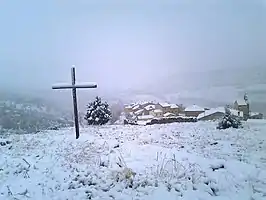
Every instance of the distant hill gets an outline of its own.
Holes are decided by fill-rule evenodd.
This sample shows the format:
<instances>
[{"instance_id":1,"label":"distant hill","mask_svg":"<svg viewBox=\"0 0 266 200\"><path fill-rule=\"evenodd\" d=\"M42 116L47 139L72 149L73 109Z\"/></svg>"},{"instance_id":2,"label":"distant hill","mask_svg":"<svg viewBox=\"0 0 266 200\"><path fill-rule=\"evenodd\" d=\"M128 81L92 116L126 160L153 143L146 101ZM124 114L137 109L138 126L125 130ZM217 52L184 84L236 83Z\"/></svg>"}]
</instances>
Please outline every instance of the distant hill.
<instances>
[{"instance_id":1,"label":"distant hill","mask_svg":"<svg viewBox=\"0 0 266 200\"><path fill-rule=\"evenodd\" d=\"M70 114L59 109L55 107L41 99L38 99L27 96L13 94L6 92L1 92L0 97L0 127L3 129L11 129L16 131L29 132L34 132L47 129L62 127L73 125Z\"/></svg>"}]
</instances>

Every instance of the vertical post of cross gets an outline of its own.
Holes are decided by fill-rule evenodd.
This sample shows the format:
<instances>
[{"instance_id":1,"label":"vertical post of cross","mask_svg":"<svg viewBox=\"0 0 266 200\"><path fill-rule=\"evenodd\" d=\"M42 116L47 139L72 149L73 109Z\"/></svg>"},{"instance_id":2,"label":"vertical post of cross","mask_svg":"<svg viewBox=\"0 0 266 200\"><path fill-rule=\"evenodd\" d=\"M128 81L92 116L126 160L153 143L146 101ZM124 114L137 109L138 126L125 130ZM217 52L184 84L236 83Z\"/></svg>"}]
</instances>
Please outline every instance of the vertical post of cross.
<instances>
[{"instance_id":1,"label":"vertical post of cross","mask_svg":"<svg viewBox=\"0 0 266 200\"><path fill-rule=\"evenodd\" d=\"M72 90L73 102L74 116L74 120L76 132L76 139L80 138L79 137L79 123L78 116L77 101L77 94L76 94L77 92L75 86L76 82L75 67L76 66L72 66L71 70L72 80L72 86L73 86Z\"/></svg>"}]
</instances>

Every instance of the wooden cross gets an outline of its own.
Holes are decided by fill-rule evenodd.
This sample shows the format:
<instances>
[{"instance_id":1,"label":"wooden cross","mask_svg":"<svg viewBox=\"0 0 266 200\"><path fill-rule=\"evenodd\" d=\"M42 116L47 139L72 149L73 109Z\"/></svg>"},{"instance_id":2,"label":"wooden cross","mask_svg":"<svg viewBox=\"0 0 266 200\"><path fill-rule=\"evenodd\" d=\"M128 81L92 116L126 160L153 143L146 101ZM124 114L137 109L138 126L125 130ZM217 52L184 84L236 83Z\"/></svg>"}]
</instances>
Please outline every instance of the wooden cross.
<instances>
[{"instance_id":1,"label":"wooden cross","mask_svg":"<svg viewBox=\"0 0 266 200\"><path fill-rule=\"evenodd\" d=\"M77 100L76 89L79 88L97 88L97 84L95 83L90 83L76 84L75 66L72 66L71 71L72 84L64 84L56 85L52 86L52 89L72 89L73 102L74 114L75 127L76 133L76 139L78 139L80 134L79 133L79 120L78 115Z\"/></svg>"}]
</instances>

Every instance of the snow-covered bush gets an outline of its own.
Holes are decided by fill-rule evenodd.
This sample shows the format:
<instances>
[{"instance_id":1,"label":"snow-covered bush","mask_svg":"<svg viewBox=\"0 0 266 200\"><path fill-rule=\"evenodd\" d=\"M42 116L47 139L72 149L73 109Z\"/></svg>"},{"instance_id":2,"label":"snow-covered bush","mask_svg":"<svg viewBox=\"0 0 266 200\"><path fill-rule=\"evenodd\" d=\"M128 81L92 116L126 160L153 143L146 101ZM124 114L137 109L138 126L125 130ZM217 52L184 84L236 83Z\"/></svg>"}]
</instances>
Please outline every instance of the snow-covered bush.
<instances>
[{"instance_id":1,"label":"snow-covered bush","mask_svg":"<svg viewBox=\"0 0 266 200\"><path fill-rule=\"evenodd\" d=\"M84 119L87 121L88 125L103 125L107 123L111 118L111 112L109 108L109 106L107 102L102 102L100 97L97 96L95 100L87 105L87 112Z\"/></svg>"},{"instance_id":2,"label":"snow-covered bush","mask_svg":"<svg viewBox=\"0 0 266 200\"><path fill-rule=\"evenodd\" d=\"M236 128L240 128L242 124L241 123L240 119L237 117L232 115L230 110L226 106L225 111L225 115L222 120L218 123L217 129L226 129L231 127Z\"/></svg>"}]
</instances>

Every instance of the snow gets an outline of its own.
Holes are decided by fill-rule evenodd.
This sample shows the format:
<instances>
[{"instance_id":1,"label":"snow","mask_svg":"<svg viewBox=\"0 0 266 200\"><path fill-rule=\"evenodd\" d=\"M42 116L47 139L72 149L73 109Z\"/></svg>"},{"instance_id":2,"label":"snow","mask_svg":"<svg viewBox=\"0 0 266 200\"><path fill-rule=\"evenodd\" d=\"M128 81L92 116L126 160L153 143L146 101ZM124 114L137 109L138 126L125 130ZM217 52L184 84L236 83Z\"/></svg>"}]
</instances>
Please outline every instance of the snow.
<instances>
[{"instance_id":1,"label":"snow","mask_svg":"<svg viewBox=\"0 0 266 200\"><path fill-rule=\"evenodd\" d=\"M75 88L95 88L97 87L97 83L93 82L89 82L87 83L77 83L73 86L72 84L64 83L60 84L62 83L57 83L52 86L53 89L70 89L74 87Z\"/></svg>"},{"instance_id":2,"label":"snow","mask_svg":"<svg viewBox=\"0 0 266 200\"><path fill-rule=\"evenodd\" d=\"M0 142L5 142L5 146L0 146L0 199L7 200L20 199L69 200L80 199L109 200L113 199L120 200L159 200L163 199L172 200L189 200L193 199L216 200L262 200L266 198L266 161L265 157L266 145L266 120L250 120L243 123L244 129L229 129L220 131L216 129L216 123L208 122L186 123L178 123L148 126L125 126L117 125L93 126L81 129L81 135L79 140L75 140L74 129L65 129L58 131L49 131L36 134L14 135L7 134L1 135Z\"/></svg>"},{"instance_id":3,"label":"snow","mask_svg":"<svg viewBox=\"0 0 266 200\"><path fill-rule=\"evenodd\" d=\"M250 116L253 116L251 117L259 115L262 113L254 112L250 112Z\"/></svg>"},{"instance_id":4,"label":"snow","mask_svg":"<svg viewBox=\"0 0 266 200\"><path fill-rule=\"evenodd\" d=\"M125 106L126 109L132 109L132 106L128 105L129 106Z\"/></svg>"},{"instance_id":5,"label":"snow","mask_svg":"<svg viewBox=\"0 0 266 200\"><path fill-rule=\"evenodd\" d=\"M142 114L144 110L145 109L141 109L137 111L136 110L135 114L138 115Z\"/></svg>"},{"instance_id":6,"label":"snow","mask_svg":"<svg viewBox=\"0 0 266 200\"><path fill-rule=\"evenodd\" d=\"M155 105L147 105L145 108L145 110L150 111L150 110L154 110L155 109Z\"/></svg>"},{"instance_id":7,"label":"snow","mask_svg":"<svg viewBox=\"0 0 266 200\"><path fill-rule=\"evenodd\" d=\"M157 109L152 112L156 113L162 113L163 111L159 109Z\"/></svg>"},{"instance_id":8,"label":"snow","mask_svg":"<svg viewBox=\"0 0 266 200\"><path fill-rule=\"evenodd\" d=\"M199 106L194 104L194 105L186 107L185 111L205 111L205 109Z\"/></svg>"},{"instance_id":9,"label":"snow","mask_svg":"<svg viewBox=\"0 0 266 200\"><path fill-rule=\"evenodd\" d=\"M175 114L168 112L169 113L165 113L164 116L165 117L177 116Z\"/></svg>"},{"instance_id":10,"label":"snow","mask_svg":"<svg viewBox=\"0 0 266 200\"><path fill-rule=\"evenodd\" d=\"M216 108L211 108L210 110L206 110L204 113L198 114L200 115L196 118L200 119L204 117L209 116L216 113L225 113L225 108L223 107L218 107Z\"/></svg>"},{"instance_id":11,"label":"snow","mask_svg":"<svg viewBox=\"0 0 266 200\"><path fill-rule=\"evenodd\" d=\"M133 111L135 111L139 109L140 107L140 105L136 105L133 107Z\"/></svg>"},{"instance_id":12,"label":"snow","mask_svg":"<svg viewBox=\"0 0 266 200\"><path fill-rule=\"evenodd\" d=\"M178 105L174 104L170 104L170 107L173 109L179 108Z\"/></svg>"},{"instance_id":13,"label":"snow","mask_svg":"<svg viewBox=\"0 0 266 200\"><path fill-rule=\"evenodd\" d=\"M138 119L141 120L145 120L152 119L155 117L152 115L141 115L143 116L139 116Z\"/></svg>"},{"instance_id":14,"label":"snow","mask_svg":"<svg viewBox=\"0 0 266 200\"><path fill-rule=\"evenodd\" d=\"M168 103L159 103L160 106L165 107L169 107L172 106Z\"/></svg>"},{"instance_id":15,"label":"snow","mask_svg":"<svg viewBox=\"0 0 266 200\"><path fill-rule=\"evenodd\" d=\"M236 104L241 105L247 105L246 101L243 99L239 99L235 101L238 103Z\"/></svg>"}]
</instances>

